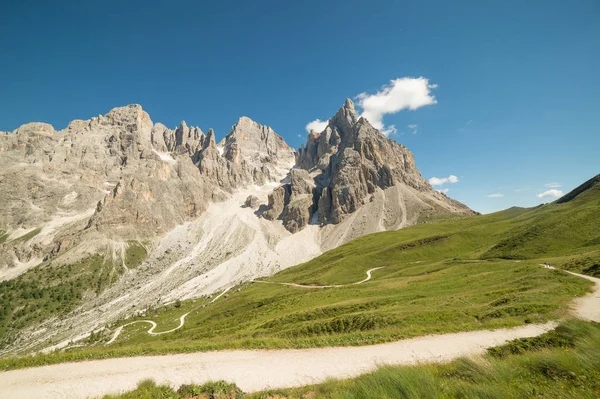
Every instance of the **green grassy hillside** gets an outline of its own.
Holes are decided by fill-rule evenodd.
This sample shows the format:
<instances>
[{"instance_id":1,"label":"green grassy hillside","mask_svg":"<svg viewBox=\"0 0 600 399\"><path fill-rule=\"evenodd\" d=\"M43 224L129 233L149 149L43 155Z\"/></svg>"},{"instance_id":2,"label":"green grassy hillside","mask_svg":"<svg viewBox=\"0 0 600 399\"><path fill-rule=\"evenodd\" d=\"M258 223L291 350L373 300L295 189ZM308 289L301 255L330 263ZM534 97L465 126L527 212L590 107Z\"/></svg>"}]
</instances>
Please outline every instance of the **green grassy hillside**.
<instances>
[{"instance_id":1,"label":"green grassy hillside","mask_svg":"<svg viewBox=\"0 0 600 399\"><path fill-rule=\"evenodd\" d=\"M367 269L385 266L373 273L373 279L363 284L331 289L309 289L272 284L248 283L235 288L212 305L201 301L189 301L152 311L142 318L157 321L160 331L177 327L181 315L191 311L183 328L171 334L156 336L146 335L147 325L141 324L126 327L125 332L109 347L103 345L111 336L95 336L90 346L31 360L5 361L2 367L16 367L30 361L37 363L138 354L204 350L225 348L304 347L335 345L362 345L428 334L503 327L547 321L565 316L568 302L589 290L590 282L559 271L542 268L539 264L547 261L579 271L593 270L600 254L599 230L600 220L600 185L595 184L566 202L549 204L530 209L514 208L492 214L452 220L442 220L397 231L374 234L358 239L304 264L285 270L266 280L273 283L282 282L305 284L345 284L363 280ZM124 324L137 319L129 319L117 324Z\"/></svg>"},{"instance_id":2,"label":"green grassy hillside","mask_svg":"<svg viewBox=\"0 0 600 399\"><path fill-rule=\"evenodd\" d=\"M16 278L0 282L0 348L10 345L18 334L25 328L39 323L51 317L59 317L76 308L86 296L97 295L118 280L125 270L121 265L121 260L114 261L111 257L102 254L93 254L73 264L66 264L57 260L44 263L27 271ZM134 268L140 265L147 256L146 249L140 243L132 241L127 244L124 261L128 268ZM40 229L36 229L16 240L28 240L39 233ZM4 237L0 231L0 239Z\"/></svg>"},{"instance_id":3,"label":"green grassy hillside","mask_svg":"<svg viewBox=\"0 0 600 399\"><path fill-rule=\"evenodd\" d=\"M15 279L0 282L0 348L10 344L16 335L24 328L37 323L51 316L60 316L73 309L79 304L85 294L89 292L99 293L118 278L121 272L112 262L99 255L93 255L74 264L65 265L49 263L32 269Z\"/></svg>"}]
</instances>

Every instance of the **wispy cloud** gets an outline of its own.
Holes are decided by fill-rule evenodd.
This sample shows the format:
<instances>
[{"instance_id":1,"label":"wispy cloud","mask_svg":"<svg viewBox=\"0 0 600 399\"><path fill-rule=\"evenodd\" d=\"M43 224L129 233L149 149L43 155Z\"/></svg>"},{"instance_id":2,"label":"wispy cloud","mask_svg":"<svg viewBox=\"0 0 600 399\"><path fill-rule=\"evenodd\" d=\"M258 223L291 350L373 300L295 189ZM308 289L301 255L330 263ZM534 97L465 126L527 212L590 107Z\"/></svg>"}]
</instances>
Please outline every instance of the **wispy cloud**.
<instances>
[{"instance_id":1,"label":"wispy cloud","mask_svg":"<svg viewBox=\"0 0 600 399\"><path fill-rule=\"evenodd\" d=\"M415 78L406 77L393 80L379 91L375 94L360 93L356 97L358 104L363 110L361 116L366 118L371 124L385 135L394 134L398 132L394 125L386 126L383 122L384 115L389 114L393 114L406 109L415 110L424 106L436 104L437 102L436 98L432 95L431 90L439 87L435 84L430 84L428 79L423 77Z\"/></svg>"},{"instance_id":2,"label":"wispy cloud","mask_svg":"<svg viewBox=\"0 0 600 399\"><path fill-rule=\"evenodd\" d=\"M545 187L550 188L559 188L563 185L557 182L552 182L544 185Z\"/></svg>"},{"instance_id":3,"label":"wispy cloud","mask_svg":"<svg viewBox=\"0 0 600 399\"><path fill-rule=\"evenodd\" d=\"M462 126L458 128L458 132L461 132L459 133L465 132L469 130L468 126L474 122L474 120L470 119L472 120L469 120Z\"/></svg>"},{"instance_id":4,"label":"wispy cloud","mask_svg":"<svg viewBox=\"0 0 600 399\"><path fill-rule=\"evenodd\" d=\"M504 194L500 193L492 193L494 194L489 194L485 196L488 198L499 198L504 197Z\"/></svg>"},{"instance_id":5,"label":"wispy cloud","mask_svg":"<svg viewBox=\"0 0 600 399\"><path fill-rule=\"evenodd\" d=\"M309 133L313 130L319 133L321 133L326 128L328 124L327 120L323 121L319 119L317 119L308 123L305 128L308 133L309 131Z\"/></svg>"},{"instance_id":6,"label":"wispy cloud","mask_svg":"<svg viewBox=\"0 0 600 399\"><path fill-rule=\"evenodd\" d=\"M448 175L450 176L442 178L434 177L433 177L429 179L429 183L433 186L438 186L442 185L446 183L457 183L459 180L457 176L453 175Z\"/></svg>"},{"instance_id":7,"label":"wispy cloud","mask_svg":"<svg viewBox=\"0 0 600 399\"><path fill-rule=\"evenodd\" d=\"M424 106L435 104L438 102L430 90L437 88L439 85L429 83L429 79L422 77L416 78L408 77L404 77L389 81L391 82L384 86L376 94L361 93L356 96L357 104L363 111L361 116L367 119L371 125L387 136L399 133L395 125L385 125L383 121L384 115L396 113L403 110L415 110ZM307 124L305 128L308 133L312 130L318 132L322 132L328 124L327 120L316 119ZM417 125L409 125L413 135L417 133Z\"/></svg>"},{"instance_id":8,"label":"wispy cloud","mask_svg":"<svg viewBox=\"0 0 600 399\"><path fill-rule=\"evenodd\" d=\"M544 192L537 194L537 198L542 198L551 197L558 198L564 195L562 191L560 190L555 189L551 189Z\"/></svg>"}]
</instances>

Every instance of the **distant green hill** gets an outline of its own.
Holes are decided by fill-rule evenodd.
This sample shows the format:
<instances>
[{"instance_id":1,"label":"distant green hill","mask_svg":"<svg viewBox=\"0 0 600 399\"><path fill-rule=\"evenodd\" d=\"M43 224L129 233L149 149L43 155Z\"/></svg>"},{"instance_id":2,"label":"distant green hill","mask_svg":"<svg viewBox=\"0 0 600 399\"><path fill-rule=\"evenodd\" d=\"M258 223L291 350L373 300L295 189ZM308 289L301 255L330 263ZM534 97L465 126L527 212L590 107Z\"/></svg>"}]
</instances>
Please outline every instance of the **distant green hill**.
<instances>
[{"instance_id":1,"label":"distant green hill","mask_svg":"<svg viewBox=\"0 0 600 399\"><path fill-rule=\"evenodd\" d=\"M597 247L600 242L600 216L598 212L600 205L600 174L553 203L532 209L513 221L514 225L510 230L506 232L506 237L501 240L482 256L510 259L524 259L537 258L545 256L558 256L586 252Z\"/></svg>"},{"instance_id":2,"label":"distant green hill","mask_svg":"<svg viewBox=\"0 0 600 399\"><path fill-rule=\"evenodd\" d=\"M360 238L301 265L287 269L265 281L324 285L353 283L364 279L366 269L385 267L373 272L373 279L363 284L338 288L310 289L273 284L249 283L235 287L215 303L210 304L204 300L189 301L152 311L140 318L154 320L162 331L176 327L182 314L190 312L184 327L176 332L160 336L148 336L148 325L138 324L126 327L125 333L109 346L104 346L114 328L103 335L94 335L88 346L58 354L0 363L5 368L48 362L138 354L205 350L225 348L302 347L337 345L361 345L435 333L505 327L556 319L565 316L570 301L588 290L591 283L557 270L548 270L538 265L544 262L582 272L597 274L600 257L600 183L593 179L556 202L531 208L512 208L492 214L441 220L396 231L379 233ZM135 320L129 318L118 325Z\"/></svg>"}]
</instances>

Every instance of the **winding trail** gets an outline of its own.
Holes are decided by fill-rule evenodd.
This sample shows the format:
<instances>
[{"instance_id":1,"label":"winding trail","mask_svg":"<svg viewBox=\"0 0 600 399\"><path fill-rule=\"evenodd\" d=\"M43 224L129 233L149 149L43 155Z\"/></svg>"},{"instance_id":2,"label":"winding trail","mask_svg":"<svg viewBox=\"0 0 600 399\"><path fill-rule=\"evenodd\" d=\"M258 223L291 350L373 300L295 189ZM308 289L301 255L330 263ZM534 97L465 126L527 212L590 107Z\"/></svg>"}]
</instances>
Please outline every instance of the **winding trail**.
<instances>
[{"instance_id":1,"label":"winding trail","mask_svg":"<svg viewBox=\"0 0 600 399\"><path fill-rule=\"evenodd\" d=\"M330 288L337 288L355 285L361 284L370 280L372 276L373 271L381 269L386 266L381 266L383 267L378 267L370 269L366 272L367 277L361 281L347 284L337 285L305 285L293 283L284 283L265 281L257 280L253 280L253 282L259 283L283 285L301 288L315 289Z\"/></svg>"},{"instance_id":2,"label":"winding trail","mask_svg":"<svg viewBox=\"0 0 600 399\"><path fill-rule=\"evenodd\" d=\"M157 327L156 321L148 320L139 320L128 323L121 326L117 327L112 337L105 345L110 345L117 339L122 332L123 328L136 323L147 323L151 325L151 328L146 332L150 335L160 335L173 332L183 327L185 323L185 319L194 309L189 312L184 314L180 317L180 324L171 330L159 332L153 332ZM380 267L369 269L366 273L366 278L360 281L352 283L340 285L325 285L321 286L315 285L304 285L292 283L281 283L256 280L252 282L284 285L302 288L336 288L361 284L368 281L372 278L372 272L384 268L385 266ZM213 303L232 288L231 286L223 291L209 303Z\"/></svg>"},{"instance_id":3,"label":"winding trail","mask_svg":"<svg viewBox=\"0 0 600 399\"><path fill-rule=\"evenodd\" d=\"M170 330L166 331L158 332L153 332L157 328L157 324L151 320L139 320L128 323L118 327L115 331L112 338L104 345L108 345L112 343L118 338L122 331L124 327L134 324L139 323L147 323L151 324L151 328L146 332L150 335L160 335L170 333L175 331L183 327L185 323L185 319L191 312L195 310L195 308L180 316L180 324L176 327ZM229 291L233 287L229 287L224 290L209 303L214 303L218 299Z\"/></svg>"},{"instance_id":4,"label":"winding trail","mask_svg":"<svg viewBox=\"0 0 600 399\"><path fill-rule=\"evenodd\" d=\"M169 384L175 387L188 382L202 383L211 380L224 380L235 383L243 390L249 392L267 389L292 387L318 383L330 378L350 378L373 370L383 364L409 365L427 362L444 362L460 357L484 353L487 348L503 344L512 339L537 336L556 327L557 321L539 325L528 325L507 329L471 331L458 333L428 336L369 346L271 350L233 350L157 356L146 356L88 361L80 363L68 363L4 372L0 372L0 395L3 399L54 398L88 398L133 389L140 380L151 378L161 384ZM573 301L572 306L573 314L587 320L600 321L600 279L575 273L570 273L596 283L592 292Z\"/></svg>"},{"instance_id":5,"label":"winding trail","mask_svg":"<svg viewBox=\"0 0 600 399\"><path fill-rule=\"evenodd\" d=\"M600 279L595 277L576 273L565 270L561 270L572 275L591 281L595 283L595 287L593 288L593 292L585 296L574 299L571 305L571 310L574 315L583 320L600 322ZM549 269L558 270L562 269L557 269L551 266L548 266ZM540 264L541 266L545 266L544 264Z\"/></svg>"}]
</instances>

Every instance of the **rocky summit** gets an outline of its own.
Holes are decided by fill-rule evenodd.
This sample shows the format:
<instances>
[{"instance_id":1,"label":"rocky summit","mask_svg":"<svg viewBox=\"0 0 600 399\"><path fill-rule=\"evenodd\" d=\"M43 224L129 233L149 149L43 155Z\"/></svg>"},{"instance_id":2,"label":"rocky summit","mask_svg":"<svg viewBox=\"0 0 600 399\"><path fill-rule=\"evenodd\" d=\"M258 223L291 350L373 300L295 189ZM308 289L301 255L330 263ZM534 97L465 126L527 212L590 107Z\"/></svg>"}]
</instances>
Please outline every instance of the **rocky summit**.
<instances>
[{"instance_id":1,"label":"rocky summit","mask_svg":"<svg viewBox=\"0 0 600 399\"><path fill-rule=\"evenodd\" d=\"M466 206L433 189L416 168L413 155L407 148L383 135L364 118L359 118L351 100L347 99L344 105L329 122L323 132L310 132L305 145L297 153L296 169L292 171L289 183L276 190L269 198L269 208L265 216L282 218L285 226L289 231L294 232L306 226L315 211L319 225L339 224L367 203L386 201L389 214L381 221L387 229L412 225L434 213L473 213ZM398 226L398 219L403 222Z\"/></svg>"},{"instance_id":2,"label":"rocky summit","mask_svg":"<svg viewBox=\"0 0 600 399\"><path fill-rule=\"evenodd\" d=\"M5 341L0 343L0 353L16 353L71 340L117 320L178 299L195 298L302 263L362 235L414 225L438 214L473 214L470 209L433 189L416 168L414 158L409 149L386 137L357 114L351 100L347 100L322 132L310 132L305 146L296 151L271 129L242 116L218 144L213 129L206 132L182 122L175 130L153 121L140 105L127 105L90 119L73 121L60 131L45 123L28 123L11 132L0 132L0 265L0 280L37 279L36 271L62 279L64 266L72 273L69 291L82 290L80 301L63 307L61 318L50 318L32 328L25 322L20 330L5 334ZM95 288L83 289L85 279L95 279Z\"/></svg>"}]
</instances>

